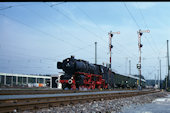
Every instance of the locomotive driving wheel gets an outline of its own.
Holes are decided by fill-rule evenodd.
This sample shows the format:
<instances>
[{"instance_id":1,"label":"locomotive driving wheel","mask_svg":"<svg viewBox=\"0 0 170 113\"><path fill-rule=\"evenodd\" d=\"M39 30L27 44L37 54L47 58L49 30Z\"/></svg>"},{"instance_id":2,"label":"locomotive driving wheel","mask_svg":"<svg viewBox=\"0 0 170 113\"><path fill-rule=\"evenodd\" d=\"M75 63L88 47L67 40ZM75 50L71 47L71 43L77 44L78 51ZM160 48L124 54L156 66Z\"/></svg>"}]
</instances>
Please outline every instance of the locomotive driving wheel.
<instances>
[{"instance_id":1,"label":"locomotive driving wheel","mask_svg":"<svg viewBox=\"0 0 170 113\"><path fill-rule=\"evenodd\" d=\"M73 83L71 87L74 91L76 89L76 85L74 84Z\"/></svg>"},{"instance_id":2,"label":"locomotive driving wheel","mask_svg":"<svg viewBox=\"0 0 170 113\"><path fill-rule=\"evenodd\" d=\"M101 85L99 85L98 88L99 90L101 87Z\"/></svg>"},{"instance_id":3,"label":"locomotive driving wheel","mask_svg":"<svg viewBox=\"0 0 170 113\"><path fill-rule=\"evenodd\" d=\"M95 84L93 83L91 87L91 89L95 89Z\"/></svg>"},{"instance_id":4,"label":"locomotive driving wheel","mask_svg":"<svg viewBox=\"0 0 170 113\"><path fill-rule=\"evenodd\" d=\"M66 87L66 84L63 83L62 86L63 91Z\"/></svg>"}]
</instances>

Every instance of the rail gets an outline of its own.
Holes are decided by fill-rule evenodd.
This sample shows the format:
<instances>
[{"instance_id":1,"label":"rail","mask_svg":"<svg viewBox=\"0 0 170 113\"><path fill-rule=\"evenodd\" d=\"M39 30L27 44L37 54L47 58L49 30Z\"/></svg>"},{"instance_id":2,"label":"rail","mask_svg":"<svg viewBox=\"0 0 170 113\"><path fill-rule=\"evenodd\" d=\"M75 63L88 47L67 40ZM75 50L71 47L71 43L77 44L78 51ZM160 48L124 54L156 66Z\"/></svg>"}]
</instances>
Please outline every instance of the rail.
<instances>
[{"instance_id":1,"label":"rail","mask_svg":"<svg viewBox=\"0 0 170 113\"><path fill-rule=\"evenodd\" d=\"M33 98L29 98L11 99L6 99L0 100L0 111L1 113L10 112L21 112L27 110L27 111L32 110L37 110L42 108L46 108L53 107L62 106L70 104L82 103L86 102L102 100L109 99L113 99L129 97L140 95L142 95L150 93L155 93L160 91L150 90L148 91L138 91L130 92L126 91L124 92L110 93L94 94L90 94L90 92L87 96L87 94L77 95L65 96L47 97Z\"/></svg>"},{"instance_id":2,"label":"rail","mask_svg":"<svg viewBox=\"0 0 170 113\"><path fill-rule=\"evenodd\" d=\"M105 91L121 91L122 89L114 89L111 90L107 89L101 90L97 89L93 90L81 90L83 91L79 90L65 90L53 89L49 90L48 88L48 90L44 89L34 90L28 89L30 90L17 89L19 90L0 90L0 95L23 95L38 94L57 94L61 93L59 94L66 93L75 93L86 92L90 92ZM135 89L124 89L122 90L137 90Z\"/></svg>"}]
</instances>

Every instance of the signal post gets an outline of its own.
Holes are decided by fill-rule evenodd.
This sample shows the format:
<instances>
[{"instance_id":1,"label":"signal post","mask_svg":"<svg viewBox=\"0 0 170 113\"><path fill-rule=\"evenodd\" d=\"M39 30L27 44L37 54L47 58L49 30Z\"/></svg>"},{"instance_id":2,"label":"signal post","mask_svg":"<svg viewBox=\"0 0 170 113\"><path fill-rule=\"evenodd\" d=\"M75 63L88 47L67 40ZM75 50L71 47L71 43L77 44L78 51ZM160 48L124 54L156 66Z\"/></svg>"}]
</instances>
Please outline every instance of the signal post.
<instances>
[{"instance_id":1,"label":"signal post","mask_svg":"<svg viewBox=\"0 0 170 113\"><path fill-rule=\"evenodd\" d=\"M109 34L109 50L110 56L109 60L110 58L109 71L108 82L111 80L109 79L111 74L111 53L112 55L111 49L113 48L112 41L113 34L120 34L120 32L113 32L111 31L107 34Z\"/></svg>"},{"instance_id":2,"label":"signal post","mask_svg":"<svg viewBox=\"0 0 170 113\"><path fill-rule=\"evenodd\" d=\"M145 31L140 30L136 33L138 33L138 40L139 54L139 61L137 65L137 66L139 73L140 80L139 81L138 89L141 90L142 89L141 86L141 49L143 45L141 43L141 37L143 33L148 33L151 31L147 30L143 30Z\"/></svg>"}]
</instances>

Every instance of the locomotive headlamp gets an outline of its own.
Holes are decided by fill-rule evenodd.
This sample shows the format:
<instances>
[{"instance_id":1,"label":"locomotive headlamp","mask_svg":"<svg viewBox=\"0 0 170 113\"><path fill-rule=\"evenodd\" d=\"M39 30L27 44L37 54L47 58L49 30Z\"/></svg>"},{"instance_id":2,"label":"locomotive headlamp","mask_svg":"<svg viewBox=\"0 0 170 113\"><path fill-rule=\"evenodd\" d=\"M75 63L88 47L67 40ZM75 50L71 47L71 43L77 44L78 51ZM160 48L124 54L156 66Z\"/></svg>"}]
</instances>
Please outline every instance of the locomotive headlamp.
<instances>
[{"instance_id":1,"label":"locomotive headlamp","mask_svg":"<svg viewBox=\"0 0 170 113\"><path fill-rule=\"evenodd\" d=\"M66 60L69 61L69 59Z\"/></svg>"},{"instance_id":2,"label":"locomotive headlamp","mask_svg":"<svg viewBox=\"0 0 170 113\"><path fill-rule=\"evenodd\" d=\"M72 80L70 78L68 81L69 84L72 84Z\"/></svg>"},{"instance_id":3,"label":"locomotive headlamp","mask_svg":"<svg viewBox=\"0 0 170 113\"><path fill-rule=\"evenodd\" d=\"M60 81L57 79L56 78L55 83L58 83Z\"/></svg>"}]
</instances>

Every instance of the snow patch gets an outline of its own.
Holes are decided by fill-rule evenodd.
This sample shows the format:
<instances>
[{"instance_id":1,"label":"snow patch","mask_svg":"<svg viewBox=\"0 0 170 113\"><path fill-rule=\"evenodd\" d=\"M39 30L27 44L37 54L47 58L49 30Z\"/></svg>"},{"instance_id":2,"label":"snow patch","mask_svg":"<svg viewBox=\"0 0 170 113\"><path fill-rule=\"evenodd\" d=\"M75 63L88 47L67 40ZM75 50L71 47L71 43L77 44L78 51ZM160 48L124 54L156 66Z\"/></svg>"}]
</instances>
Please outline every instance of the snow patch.
<instances>
[{"instance_id":1,"label":"snow patch","mask_svg":"<svg viewBox=\"0 0 170 113\"><path fill-rule=\"evenodd\" d=\"M163 98L159 98L154 100L153 103L160 102L165 102L170 104L170 95L166 96L168 97Z\"/></svg>"},{"instance_id":2,"label":"snow patch","mask_svg":"<svg viewBox=\"0 0 170 113\"><path fill-rule=\"evenodd\" d=\"M153 102L153 103L158 102L165 102L166 100L166 98L157 98L159 99L155 99Z\"/></svg>"},{"instance_id":3,"label":"snow patch","mask_svg":"<svg viewBox=\"0 0 170 113\"><path fill-rule=\"evenodd\" d=\"M144 113L153 113L150 111L143 111L145 112L141 112Z\"/></svg>"}]
</instances>

